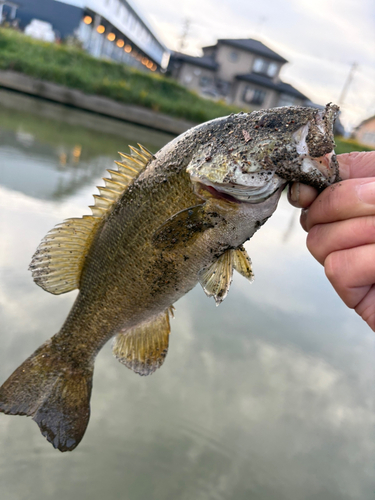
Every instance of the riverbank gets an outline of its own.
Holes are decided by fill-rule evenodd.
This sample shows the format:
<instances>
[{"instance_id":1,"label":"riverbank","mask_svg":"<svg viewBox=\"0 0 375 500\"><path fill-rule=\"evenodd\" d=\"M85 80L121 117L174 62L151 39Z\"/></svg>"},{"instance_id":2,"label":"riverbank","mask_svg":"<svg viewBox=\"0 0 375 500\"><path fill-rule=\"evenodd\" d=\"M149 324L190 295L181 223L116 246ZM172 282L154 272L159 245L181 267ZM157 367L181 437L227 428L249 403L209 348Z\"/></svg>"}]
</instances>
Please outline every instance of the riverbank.
<instances>
[{"instance_id":1,"label":"riverbank","mask_svg":"<svg viewBox=\"0 0 375 500\"><path fill-rule=\"evenodd\" d=\"M239 109L225 104L204 99L186 89L170 78L150 72L142 72L128 66L107 60L93 58L82 50L72 46L54 44L35 40L11 29L0 28L0 70L16 72L41 81L66 87L90 96L104 97L124 105L137 106L161 114L195 123L203 122L224 115L239 111Z\"/></svg>"},{"instance_id":2,"label":"riverbank","mask_svg":"<svg viewBox=\"0 0 375 500\"><path fill-rule=\"evenodd\" d=\"M19 92L95 113L104 116L142 125L175 135L182 133L198 123L239 111L239 109L225 104L204 99L186 89L170 78L157 74L141 72L125 65L106 60L96 59L77 48L34 40L14 30L0 28L0 87ZM336 153L371 150L352 140L339 137L337 141Z\"/></svg>"},{"instance_id":3,"label":"riverbank","mask_svg":"<svg viewBox=\"0 0 375 500\"><path fill-rule=\"evenodd\" d=\"M142 125L158 130L177 135L183 133L197 123L174 117L139 106L127 105L103 96L85 94L84 92L46 81L34 78L18 72L12 71L4 71L0 70L0 88L17 91L26 94L62 104L75 108L93 112L100 115Z\"/></svg>"}]
</instances>

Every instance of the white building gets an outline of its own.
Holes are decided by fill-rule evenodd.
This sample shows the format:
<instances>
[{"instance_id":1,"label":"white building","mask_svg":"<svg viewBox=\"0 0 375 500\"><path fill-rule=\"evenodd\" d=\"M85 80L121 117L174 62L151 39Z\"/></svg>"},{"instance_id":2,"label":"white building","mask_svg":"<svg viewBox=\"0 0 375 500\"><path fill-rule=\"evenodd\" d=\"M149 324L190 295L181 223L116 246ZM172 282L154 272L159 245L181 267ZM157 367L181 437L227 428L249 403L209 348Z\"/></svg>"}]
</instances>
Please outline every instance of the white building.
<instances>
[{"instance_id":1,"label":"white building","mask_svg":"<svg viewBox=\"0 0 375 500\"><path fill-rule=\"evenodd\" d=\"M95 57L106 57L135 66L153 71L164 69L168 66L169 56L169 51L156 36L144 18L127 0L28 0L24 2L19 2L16 15L20 28L23 29L35 19L46 22L52 25L56 38L64 39L70 36L75 36L81 41L84 48ZM7 1L1 0L4 4L3 11L3 19L7 17Z\"/></svg>"}]
</instances>

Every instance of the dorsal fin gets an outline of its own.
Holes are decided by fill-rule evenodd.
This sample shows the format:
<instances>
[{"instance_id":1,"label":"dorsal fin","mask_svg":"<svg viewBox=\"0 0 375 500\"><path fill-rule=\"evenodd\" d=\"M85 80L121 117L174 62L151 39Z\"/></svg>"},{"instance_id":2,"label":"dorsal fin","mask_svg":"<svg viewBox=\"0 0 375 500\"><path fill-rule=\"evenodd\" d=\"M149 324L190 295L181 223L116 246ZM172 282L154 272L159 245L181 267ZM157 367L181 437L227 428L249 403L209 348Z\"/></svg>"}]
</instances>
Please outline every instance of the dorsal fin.
<instances>
[{"instance_id":1,"label":"dorsal fin","mask_svg":"<svg viewBox=\"0 0 375 500\"><path fill-rule=\"evenodd\" d=\"M118 166L118 171L108 170L111 178L104 178L105 187L98 187L100 194L94 195L95 205L90 206L93 215L80 218L67 219L53 228L42 241L34 254L29 267L35 282L45 290L54 294L61 294L78 288L82 269L86 256L98 227L103 218L108 211L140 173L154 156L144 147L138 144L139 150L130 146L131 154L119 153L123 158L121 162L115 162Z\"/></svg>"}]
</instances>

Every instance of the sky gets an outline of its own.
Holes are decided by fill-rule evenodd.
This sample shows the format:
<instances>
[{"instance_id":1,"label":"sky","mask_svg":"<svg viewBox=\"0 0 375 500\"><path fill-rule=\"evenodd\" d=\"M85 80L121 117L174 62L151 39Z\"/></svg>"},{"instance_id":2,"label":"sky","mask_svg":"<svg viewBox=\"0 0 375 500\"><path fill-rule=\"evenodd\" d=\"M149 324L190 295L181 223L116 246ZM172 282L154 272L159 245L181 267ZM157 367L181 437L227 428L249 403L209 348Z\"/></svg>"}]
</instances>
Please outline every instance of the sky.
<instances>
[{"instance_id":1,"label":"sky","mask_svg":"<svg viewBox=\"0 0 375 500\"><path fill-rule=\"evenodd\" d=\"M375 114L375 0L264 0L260 1L242 0L183 0L172 2L168 0L132 0L132 4L143 13L161 40L172 50L179 50L184 24L188 18L190 23L183 52L197 56L201 55L201 47L214 44L218 38L254 38L261 41L288 60L280 75L282 80L291 84L313 101L323 105L329 102L339 103L340 96L353 64L357 65L345 98L341 106L342 112L341 119L346 129L351 129L364 119Z\"/></svg>"}]
</instances>

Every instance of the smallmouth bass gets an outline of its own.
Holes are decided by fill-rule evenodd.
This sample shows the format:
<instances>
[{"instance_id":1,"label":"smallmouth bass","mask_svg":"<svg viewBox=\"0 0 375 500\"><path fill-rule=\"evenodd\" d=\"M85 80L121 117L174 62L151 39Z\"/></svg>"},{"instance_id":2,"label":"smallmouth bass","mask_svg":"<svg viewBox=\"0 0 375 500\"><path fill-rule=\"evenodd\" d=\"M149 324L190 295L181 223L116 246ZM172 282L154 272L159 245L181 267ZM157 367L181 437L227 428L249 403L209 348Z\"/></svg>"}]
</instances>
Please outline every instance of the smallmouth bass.
<instances>
[{"instance_id":1,"label":"smallmouth bass","mask_svg":"<svg viewBox=\"0 0 375 500\"><path fill-rule=\"evenodd\" d=\"M338 112L337 106L327 105L325 110L297 107L278 108L220 118L195 127L172 141L154 155L141 146L131 149L131 155L123 154L117 170L109 170L110 175L96 197L91 216L67 220L53 228L42 241L33 257L30 267L35 282L49 293L60 294L79 288L79 294L61 330L44 344L19 367L0 388L0 412L31 416L47 439L61 451L72 451L81 441L89 421L93 370L96 355L108 340L114 336L113 352L119 361L140 375L149 375L162 365L167 354L173 304L199 282L208 296L212 296L218 305L227 296L234 268L251 281L253 277L250 260L243 245L266 221L275 210L282 191L288 182L304 182L321 190L338 180L338 165L334 154L333 123Z\"/></svg>"}]
</instances>

